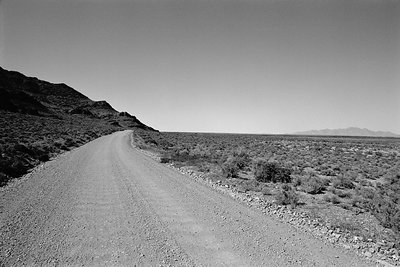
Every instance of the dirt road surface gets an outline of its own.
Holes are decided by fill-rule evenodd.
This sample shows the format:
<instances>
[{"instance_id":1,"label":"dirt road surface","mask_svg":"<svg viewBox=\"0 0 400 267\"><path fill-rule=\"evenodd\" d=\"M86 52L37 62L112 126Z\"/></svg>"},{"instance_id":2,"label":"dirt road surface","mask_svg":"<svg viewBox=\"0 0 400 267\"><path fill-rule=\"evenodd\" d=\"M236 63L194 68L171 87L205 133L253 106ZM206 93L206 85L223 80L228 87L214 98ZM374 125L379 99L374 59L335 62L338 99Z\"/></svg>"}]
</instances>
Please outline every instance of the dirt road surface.
<instances>
[{"instance_id":1,"label":"dirt road surface","mask_svg":"<svg viewBox=\"0 0 400 267\"><path fill-rule=\"evenodd\" d=\"M361 259L324 243L285 224L280 223L257 211L243 205L203 184L197 182L145 156L130 145L130 131L123 131L99 138L79 148L60 156L32 173L29 178L0 191L0 265L11 266L32 265L149 266L371 266Z\"/></svg>"}]
</instances>

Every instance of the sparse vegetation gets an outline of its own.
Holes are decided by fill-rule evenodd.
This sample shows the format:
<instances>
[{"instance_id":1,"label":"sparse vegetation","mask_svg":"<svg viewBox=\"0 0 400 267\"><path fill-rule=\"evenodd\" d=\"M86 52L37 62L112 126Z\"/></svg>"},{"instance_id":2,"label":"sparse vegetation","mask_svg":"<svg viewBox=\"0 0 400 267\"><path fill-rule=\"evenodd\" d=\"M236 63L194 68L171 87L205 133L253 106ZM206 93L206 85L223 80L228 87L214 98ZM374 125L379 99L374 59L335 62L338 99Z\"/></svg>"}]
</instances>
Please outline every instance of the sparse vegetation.
<instances>
[{"instance_id":1,"label":"sparse vegetation","mask_svg":"<svg viewBox=\"0 0 400 267\"><path fill-rule=\"evenodd\" d=\"M28 170L41 163L48 160L55 155L81 145L98 137L123 129L139 128L148 130L152 130L126 112L117 113L106 101L93 101L72 88L64 84L54 84L25 76L17 72L4 70L0 66L0 186L6 185L9 180L26 174Z\"/></svg>"},{"instance_id":2,"label":"sparse vegetation","mask_svg":"<svg viewBox=\"0 0 400 267\"><path fill-rule=\"evenodd\" d=\"M227 158L225 162L222 166L222 171L225 177L228 178L236 178L239 176L239 172L244 170L249 164L251 160L250 159L248 154L242 151L240 152L234 151L233 155Z\"/></svg>"},{"instance_id":3,"label":"sparse vegetation","mask_svg":"<svg viewBox=\"0 0 400 267\"><path fill-rule=\"evenodd\" d=\"M333 187L341 189L353 189L355 187L353 183L350 179L346 179L343 175L340 175L336 177L333 183Z\"/></svg>"},{"instance_id":4,"label":"sparse vegetation","mask_svg":"<svg viewBox=\"0 0 400 267\"><path fill-rule=\"evenodd\" d=\"M391 229L400 235L400 174L396 175L396 176L388 178L385 184L379 184L374 188L367 189L361 188L358 190L364 198L360 204L365 208L371 211L375 216L382 224L384 226Z\"/></svg>"},{"instance_id":5,"label":"sparse vegetation","mask_svg":"<svg viewBox=\"0 0 400 267\"><path fill-rule=\"evenodd\" d=\"M223 164L222 169L222 171L225 177L228 178L237 178L239 173L240 168L235 160L235 158L231 157L227 159L227 161Z\"/></svg>"},{"instance_id":6,"label":"sparse vegetation","mask_svg":"<svg viewBox=\"0 0 400 267\"><path fill-rule=\"evenodd\" d=\"M87 120L83 117L67 120L52 119L31 115L0 111L0 123L3 127L0 138L0 185L5 185L9 180L24 175L27 171L40 163L49 160L49 158L61 152L73 149L100 136L114 132L116 128L105 126L101 121L93 120Z\"/></svg>"},{"instance_id":7,"label":"sparse vegetation","mask_svg":"<svg viewBox=\"0 0 400 267\"><path fill-rule=\"evenodd\" d=\"M307 193L312 194L319 194L323 193L326 189L327 183L326 185L326 180L319 178L315 175L308 175L299 179L300 183L299 185L300 185L301 190Z\"/></svg>"},{"instance_id":8,"label":"sparse vegetation","mask_svg":"<svg viewBox=\"0 0 400 267\"><path fill-rule=\"evenodd\" d=\"M275 183L278 182L285 183L289 183L291 180L290 174L291 172L290 170L279 166L277 163L273 162L269 162L262 160L258 160L255 164L254 171L254 175L256 180L260 182L271 182Z\"/></svg>"},{"instance_id":9,"label":"sparse vegetation","mask_svg":"<svg viewBox=\"0 0 400 267\"><path fill-rule=\"evenodd\" d=\"M276 203L282 205L291 205L289 206L295 207L297 206L299 202L299 198L298 195L294 189L290 186L286 184L284 184L279 191L275 196Z\"/></svg>"},{"instance_id":10,"label":"sparse vegetation","mask_svg":"<svg viewBox=\"0 0 400 267\"><path fill-rule=\"evenodd\" d=\"M169 162L178 166L192 166L207 174L215 180L220 180L235 187L241 192L252 193L284 205L290 205L306 211L309 206L316 212L324 207L330 210L326 213L317 213L328 221L331 217L340 218L344 216L355 217L361 214L365 217L374 216L388 232L376 231L368 238L400 240L400 188L400 139L392 138L315 137L299 136L239 135L184 133L163 133L141 132L137 136L147 148L160 153L162 162ZM347 221L334 221L338 225L346 225L346 229L359 229L358 225L351 226Z\"/></svg>"}]
</instances>

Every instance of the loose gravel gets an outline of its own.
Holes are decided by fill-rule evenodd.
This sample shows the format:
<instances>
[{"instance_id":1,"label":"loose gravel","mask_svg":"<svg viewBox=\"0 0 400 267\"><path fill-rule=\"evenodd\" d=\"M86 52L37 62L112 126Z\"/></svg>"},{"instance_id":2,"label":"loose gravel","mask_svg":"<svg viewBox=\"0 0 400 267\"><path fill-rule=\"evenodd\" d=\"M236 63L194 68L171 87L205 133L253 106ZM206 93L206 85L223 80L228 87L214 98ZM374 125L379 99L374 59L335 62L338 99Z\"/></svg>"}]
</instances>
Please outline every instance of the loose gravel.
<instances>
[{"instance_id":1,"label":"loose gravel","mask_svg":"<svg viewBox=\"0 0 400 267\"><path fill-rule=\"evenodd\" d=\"M207 185L155 161L131 146L130 130L102 137L46 163L21 181L0 191L0 263L6 266L39 265L176 266L374 266L375 264L343 248L333 246L316 238L312 235L245 205Z\"/></svg>"}]
</instances>

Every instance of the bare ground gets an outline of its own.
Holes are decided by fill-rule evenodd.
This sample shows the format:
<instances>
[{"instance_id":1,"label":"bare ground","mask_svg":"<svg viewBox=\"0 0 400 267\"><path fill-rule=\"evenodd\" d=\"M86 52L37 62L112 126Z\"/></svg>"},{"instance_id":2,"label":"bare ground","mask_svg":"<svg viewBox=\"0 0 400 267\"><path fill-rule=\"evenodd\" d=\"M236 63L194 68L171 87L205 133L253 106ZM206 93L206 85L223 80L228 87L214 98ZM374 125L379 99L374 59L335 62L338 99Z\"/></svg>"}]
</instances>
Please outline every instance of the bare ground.
<instances>
[{"instance_id":1,"label":"bare ground","mask_svg":"<svg viewBox=\"0 0 400 267\"><path fill-rule=\"evenodd\" d=\"M123 131L97 139L46 164L32 173L29 178L3 189L0 194L0 263L7 266L32 265L74 265L205 266L374 266L357 256L316 239L309 235L277 221L177 172L158 163L130 146L130 131Z\"/></svg>"}]
</instances>

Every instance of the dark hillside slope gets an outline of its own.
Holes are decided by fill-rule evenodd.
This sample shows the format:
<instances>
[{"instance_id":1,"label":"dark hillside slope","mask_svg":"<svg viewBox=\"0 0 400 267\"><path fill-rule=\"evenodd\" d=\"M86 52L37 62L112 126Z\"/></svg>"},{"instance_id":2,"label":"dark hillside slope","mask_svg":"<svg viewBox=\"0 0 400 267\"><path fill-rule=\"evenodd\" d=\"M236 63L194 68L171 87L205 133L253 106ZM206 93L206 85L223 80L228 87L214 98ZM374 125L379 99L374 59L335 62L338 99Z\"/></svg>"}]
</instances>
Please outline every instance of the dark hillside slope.
<instances>
[{"instance_id":1,"label":"dark hillside slope","mask_svg":"<svg viewBox=\"0 0 400 267\"><path fill-rule=\"evenodd\" d=\"M79 92L64 84L54 84L24 75L18 72L5 70L0 67L0 185L4 185L11 179L25 174L28 170L55 155L59 153L81 145L100 136L124 129L138 129L154 131L154 129L145 125L135 117L126 112L117 112L107 101L93 101Z\"/></svg>"}]
</instances>

